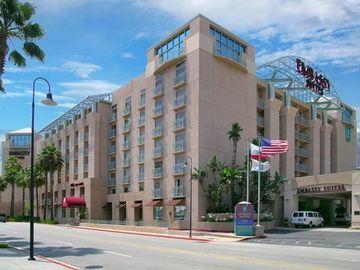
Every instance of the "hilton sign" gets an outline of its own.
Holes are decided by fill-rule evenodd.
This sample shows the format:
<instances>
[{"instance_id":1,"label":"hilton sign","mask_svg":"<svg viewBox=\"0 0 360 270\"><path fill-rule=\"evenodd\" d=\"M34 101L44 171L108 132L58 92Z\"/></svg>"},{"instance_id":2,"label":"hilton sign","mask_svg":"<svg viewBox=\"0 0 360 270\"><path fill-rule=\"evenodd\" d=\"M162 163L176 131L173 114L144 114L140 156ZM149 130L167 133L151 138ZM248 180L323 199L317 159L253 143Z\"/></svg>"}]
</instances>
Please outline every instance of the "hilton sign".
<instances>
[{"instance_id":1,"label":"hilton sign","mask_svg":"<svg viewBox=\"0 0 360 270\"><path fill-rule=\"evenodd\" d=\"M324 90L330 90L330 83L328 79L324 76L315 72L311 66L305 64L304 62L297 58L296 61L296 71L302 75L306 78L306 87L310 90L320 95L324 95Z\"/></svg>"}]
</instances>

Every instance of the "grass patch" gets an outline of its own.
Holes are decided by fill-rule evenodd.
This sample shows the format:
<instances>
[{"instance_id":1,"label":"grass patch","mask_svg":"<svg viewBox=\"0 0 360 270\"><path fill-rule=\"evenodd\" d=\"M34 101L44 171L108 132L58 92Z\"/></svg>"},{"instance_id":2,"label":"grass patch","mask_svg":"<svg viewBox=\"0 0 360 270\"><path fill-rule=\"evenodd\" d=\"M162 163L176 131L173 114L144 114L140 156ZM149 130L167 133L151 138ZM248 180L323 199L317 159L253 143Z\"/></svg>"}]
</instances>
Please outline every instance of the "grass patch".
<instances>
[{"instance_id":1,"label":"grass patch","mask_svg":"<svg viewBox=\"0 0 360 270\"><path fill-rule=\"evenodd\" d=\"M0 248L8 248L8 245L4 243L0 243Z\"/></svg>"}]
</instances>

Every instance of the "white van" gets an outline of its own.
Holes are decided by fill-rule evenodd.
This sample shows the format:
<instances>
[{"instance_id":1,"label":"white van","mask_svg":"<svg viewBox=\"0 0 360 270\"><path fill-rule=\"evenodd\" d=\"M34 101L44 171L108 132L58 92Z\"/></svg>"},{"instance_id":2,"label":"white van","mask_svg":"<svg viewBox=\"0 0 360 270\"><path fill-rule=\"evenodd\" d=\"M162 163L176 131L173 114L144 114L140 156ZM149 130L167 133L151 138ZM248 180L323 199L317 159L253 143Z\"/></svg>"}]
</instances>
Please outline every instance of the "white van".
<instances>
[{"instance_id":1,"label":"white van","mask_svg":"<svg viewBox=\"0 0 360 270\"><path fill-rule=\"evenodd\" d=\"M312 211L296 211L292 214L290 222L296 227L301 226L307 226L311 228L311 227L316 226L323 226L324 224L324 220L320 213Z\"/></svg>"}]
</instances>

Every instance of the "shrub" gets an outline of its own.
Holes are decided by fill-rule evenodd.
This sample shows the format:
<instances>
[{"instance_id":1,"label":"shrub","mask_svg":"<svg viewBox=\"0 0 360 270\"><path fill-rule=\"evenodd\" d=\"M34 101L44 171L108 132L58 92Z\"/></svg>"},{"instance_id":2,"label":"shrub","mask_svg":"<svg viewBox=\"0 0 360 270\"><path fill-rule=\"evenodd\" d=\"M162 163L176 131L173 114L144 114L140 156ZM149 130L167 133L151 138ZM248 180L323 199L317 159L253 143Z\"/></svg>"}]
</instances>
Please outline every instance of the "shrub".
<instances>
[{"instance_id":1,"label":"shrub","mask_svg":"<svg viewBox=\"0 0 360 270\"><path fill-rule=\"evenodd\" d=\"M50 225L58 224L58 221L53 220L49 219L44 219L46 220L42 220L41 223L46 224L52 224Z\"/></svg>"},{"instance_id":2,"label":"shrub","mask_svg":"<svg viewBox=\"0 0 360 270\"><path fill-rule=\"evenodd\" d=\"M0 248L8 248L8 245L5 243L0 243Z\"/></svg>"}]
</instances>

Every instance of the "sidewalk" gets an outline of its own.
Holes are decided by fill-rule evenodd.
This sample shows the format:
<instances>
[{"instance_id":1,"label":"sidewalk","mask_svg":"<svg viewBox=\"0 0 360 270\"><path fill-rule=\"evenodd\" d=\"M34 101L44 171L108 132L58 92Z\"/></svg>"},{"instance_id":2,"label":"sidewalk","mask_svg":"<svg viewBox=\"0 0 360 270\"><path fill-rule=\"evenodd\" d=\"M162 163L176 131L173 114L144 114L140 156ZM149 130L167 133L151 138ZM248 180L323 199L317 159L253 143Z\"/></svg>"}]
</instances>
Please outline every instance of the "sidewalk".
<instances>
[{"instance_id":1,"label":"sidewalk","mask_svg":"<svg viewBox=\"0 0 360 270\"><path fill-rule=\"evenodd\" d=\"M45 258L36 257L36 261L29 261L26 253L20 251L13 248L0 248L0 269L9 270L19 270L23 269L30 270L39 270L37 269L46 270L55 270L74 269L72 268L64 267L60 265Z\"/></svg>"}]
</instances>

